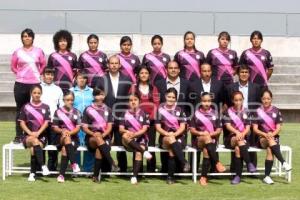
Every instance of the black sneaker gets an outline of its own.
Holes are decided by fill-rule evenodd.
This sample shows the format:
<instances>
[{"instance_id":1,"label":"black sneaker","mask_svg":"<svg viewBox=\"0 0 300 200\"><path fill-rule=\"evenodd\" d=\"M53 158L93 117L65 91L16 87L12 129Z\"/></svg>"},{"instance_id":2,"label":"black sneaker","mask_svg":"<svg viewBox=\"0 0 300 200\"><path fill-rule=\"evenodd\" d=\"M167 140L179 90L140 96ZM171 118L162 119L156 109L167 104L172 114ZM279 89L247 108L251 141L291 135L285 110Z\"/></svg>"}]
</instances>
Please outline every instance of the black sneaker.
<instances>
[{"instance_id":1,"label":"black sneaker","mask_svg":"<svg viewBox=\"0 0 300 200\"><path fill-rule=\"evenodd\" d=\"M191 168L189 163L187 162L186 162L183 167L183 172L186 172L184 173L190 172Z\"/></svg>"},{"instance_id":2,"label":"black sneaker","mask_svg":"<svg viewBox=\"0 0 300 200\"><path fill-rule=\"evenodd\" d=\"M168 176L166 182L166 183L170 185L175 183L174 179L173 178L173 177Z\"/></svg>"},{"instance_id":3,"label":"black sneaker","mask_svg":"<svg viewBox=\"0 0 300 200\"><path fill-rule=\"evenodd\" d=\"M14 144L20 144L21 142L21 138L17 136L16 136L13 141Z\"/></svg>"},{"instance_id":4,"label":"black sneaker","mask_svg":"<svg viewBox=\"0 0 300 200\"><path fill-rule=\"evenodd\" d=\"M119 172L120 170L120 168L118 166L114 165L112 165L111 170L113 172Z\"/></svg>"},{"instance_id":5,"label":"black sneaker","mask_svg":"<svg viewBox=\"0 0 300 200\"><path fill-rule=\"evenodd\" d=\"M98 177L92 176L92 181L95 183L101 183L101 182Z\"/></svg>"}]
</instances>

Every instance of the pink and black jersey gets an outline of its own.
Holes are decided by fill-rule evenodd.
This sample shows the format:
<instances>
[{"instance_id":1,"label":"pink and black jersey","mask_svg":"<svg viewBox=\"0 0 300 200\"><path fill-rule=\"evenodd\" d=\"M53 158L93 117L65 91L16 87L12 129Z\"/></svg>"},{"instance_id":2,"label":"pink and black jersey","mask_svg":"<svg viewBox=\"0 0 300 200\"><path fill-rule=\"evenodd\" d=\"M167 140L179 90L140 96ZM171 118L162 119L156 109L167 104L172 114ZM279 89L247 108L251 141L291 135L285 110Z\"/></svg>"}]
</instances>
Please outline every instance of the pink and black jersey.
<instances>
[{"instance_id":1,"label":"pink and black jersey","mask_svg":"<svg viewBox=\"0 0 300 200\"><path fill-rule=\"evenodd\" d=\"M52 127L58 127L62 129L67 129L65 130L71 131L75 129L76 127L81 125L81 114L77 109L73 108L69 111L67 111L63 106L55 111L54 116ZM72 135L72 139L78 139L77 133L76 135Z\"/></svg>"},{"instance_id":2,"label":"pink and black jersey","mask_svg":"<svg viewBox=\"0 0 300 200\"><path fill-rule=\"evenodd\" d=\"M21 48L17 49L12 55L11 62L11 69L14 74L15 72L16 78L16 82L28 84L33 84L40 83L40 75L44 69L46 65L46 59L44 53L41 48L33 47L29 50L25 50L27 49Z\"/></svg>"},{"instance_id":3,"label":"pink and black jersey","mask_svg":"<svg viewBox=\"0 0 300 200\"><path fill-rule=\"evenodd\" d=\"M29 129L34 132L38 131L45 122L49 122L50 120L50 110L49 106L43 103L41 103L37 105L30 103L26 103L21 110L20 115L18 120L20 121L24 121Z\"/></svg>"},{"instance_id":4,"label":"pink and black jersey","mask_svg":"<svg viewBox=\"0 0 300 200\"><path fill-rule=\"evenodd\" d=\"M267 70L274 67L273 61L270 52L264 49L260 49L259 51L256 51L251 48L249 49L244 51L241 56L240 59L239 63L248 65L250 69L250 79L251 81L260 85L267 86L268 82L267 74Z\"/></svg>"},{"instance_id":5,"label":"pink and black jersey","mask_svg":"<svg viewBox=\"0 0 300 200\"><path fill-rule=\"evenodd\" d=\"M223 83L228 84L233 83L233 79L235 68L237 67L238 63L238 59L236 51L229 49L225 51L223 51L219 48L215 48L215 49L210 50L207 55L206 60L212 67L213 76L222 81Z\"/></svg>"},{"instance_id":6,"label":"pink and black jersey","mask_svg":"<svg viewBox=\"0 0 300 200\"><path fill-rule=\"evenodd\" d=\"M193 81L200 78L200 68L201 64L205 61L205 57L203 53L200 51L196 50L192 52L189 52L185 50L180 50L182 51L177 52L175 56L174 55L174 60L179 64L181 76L182 77L188 80Z\"/></svg>"},{"instance_id":7,"label":"pink and black jersey","mask_svg":"<svg viewBox=\"0 0 300 200\"><path fill-rule=\"evenodd\" d=\"M233 128L234 128L242 132L244 131L247 125L251 125L251 121L250 114L247 109L244 109L240 111L235 110L233 107L231 107L224 113L223 120L223 124L231 124ZM224 135L225 138L228 135ZM227 133L229 132L224 132L224 134Z\"/></svg>"},{"instance_id":8,"label":"pink and black jersey","mask_svg":"<svg viewBox=\"0 0 300 200\"><path fill-rule=\"evenodd\" d=\"M130 78L130 80L134 83L136 83L136 74L137 70L140 65L140 61L138 57L139 56L137 56L133 54L125 55L121 53L119 53L118 56L120 60L121 66L121 73Z\"/></svg>"},{"instance_id":9,"label":"pink and black jersey","mask_svg":"<svg viewBox=\"0 0 300 200\"><path fill-rule=\"evenodd\" d=\"M178 128L179 128L181 123L186 123L187 120L184 112L180 107L176 106L174 108L170 109L168 109L165 105L161 105L158 110L156 119L155 123L157 124L161 124L162 129L166 130L164 131L172 132L170 131L176 132Z\"/></svg>"},{"instance_id":10,"label":"pink and black jersey","mask_svg":"<svg viewBox=\"0 0 300 200\"><path fill-rule=\"evenodd\" d=\"M49 56L48 61L48 67L56 69L55 70L55 76L54 80L57 86L58 85L64 91L68 90L72 87L74 75L77 68L77 57L74 53L70 52L65 52L67 53L62 54L58 52L54 52Z\"/></svg>"},{"instance_id":11,"label":"pink and black jersey","mask_svg":"<svg viewBox=\"0 0 300 200\"><path fill-rule=\"evenodd\" d=\"M149 126L150 124L150 122L146 115L146 114L143 110L139 109L135 112L130 111L132 110L126 110L120 122L120 126L122 126L127 130L134 132L134 133L142 129L144 125L145 126ZM139 137L146 139L148 138L147 134L145 134Z\"/></svg>"},{"instance_id":12,"label":"pink and black jersey","mask_svg":"<svg viewBox=\"0 0 300 200\"><path fill-rule=\"evenodd\" d=\"M102 133L106 130L108 123L113 123L113 117L111 109L108 106L104 105L100 107L93 104L92 104L85 109L83 113L82 126L84 127L88 127L91 131L96 132L102 132ZM88 135L85 136L89 137Z\"/></svg>"},{"instance_id":13,"label":"pink and black jersey","mask_svg":"<svg viewBox=\"0 0 300 200\"><path fill-rule=\"evenodd\" d=\"M205 111L201 108L197 110L196 111L190 123L190 127L194 128L198 131L207 131L211 133L212 132L216 131L217 128L221 128L222 127L222 123L218 115L218 111L217 113L214 109L207 110L209 111Z\"/></svg>"},{"instance_id":14,"label":"pink and black jersey","mask_svg":"<svg viewBox=\"0 0 300 200\"><path fill-rule=\"evenodd\" d=\"M89 52L91 51L84 51L80 56L77 63L78 67L78 69L84 70L87 73L88 77L88 85L90 85L94 77L97 76L101 77L105 75L107 67L108 60L107 59L107 55L104 53L100 51L98 51L95 53Z\"/></svg>"},{"instance_id":15,"label":"pink and black jersey","mask_svg":"<svg viewBox=\"0 0 300 200\"><path fill-rule=\"evenodd\" d=\"M276 126L277 124L281 124L283 122L282 115L280 111L277 107L273 106L272 105L269 109L265 109L262 107L261 107L257 109L253 120L253 124L257 124L258 125L258 129L266 133L270 132L274 132L272 131L276 130Z\"/></svg>"},{"instance_id":16,"label":"pink and black jersey","mask_svg":"<svg viewBox=\"0 0 300 200\"><path fill-rule=\"evenodd\" d=\"M152 85L157 81L162 79L166 79L167 77L167 71L166 69L167 65L170 61L170 57L168 54L162 53L158 54L154 54L153 52L144 55L142 63L151 69L151 76L150 78Z\"/></svg>"}]
</instances>

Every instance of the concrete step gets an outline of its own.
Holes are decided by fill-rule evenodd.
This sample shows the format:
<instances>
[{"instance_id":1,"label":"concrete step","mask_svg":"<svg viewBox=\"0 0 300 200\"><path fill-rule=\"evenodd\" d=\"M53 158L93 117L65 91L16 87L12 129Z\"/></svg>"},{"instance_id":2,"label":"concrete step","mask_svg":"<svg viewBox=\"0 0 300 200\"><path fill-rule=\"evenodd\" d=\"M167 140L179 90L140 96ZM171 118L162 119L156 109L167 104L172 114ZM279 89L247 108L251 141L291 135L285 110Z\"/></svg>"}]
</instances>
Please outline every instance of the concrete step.
<instances>
[{"instance_id":1,"label":"concrete step","mask_svg":"<svg viewBox=\"0 0 300 200\"><path fill-rule=\"evenodd\" d=\"M14 85L15 82L13 81L0 81L0 91L13 91Z\"/></svg>"},{"instance_id":2,"label":"concrete step","mask_svg":"<svg viewBox=\"0 0 300 200\"><path fill-rule=\"evenodd\" d=\"M274 69L273 74L300 74L300 62L299 65L275 65Z\"/></svg>"},{"instance_id":3,"label":"concrete step","mask_svg":"<svg viewBox=\"0 0 300 200\"><path fill-rule=\"evenodd\" d=\"M289 92L289 93L294 92L296 93L300 91L300 83L296 84L298 83L273 83L269 84L269 86L272 92L274 93L278 93Z\"/></svg>"},{"instance_id":4,"label":"concrete step","mask_svg":"<svg viewBox=\"0 0 300 200\"><path fill-rule=\"evenodd\" d=\"M300 61L300 57L273 57L273 61L275 65L299 65Z\"/></svg>"},{"instance_id":5,"label":"concrete step","mask_svg":"<svg viewBox=\"0 0 300 200\"><path fill-rule=\"evenodd\" d=\"M15 74L14 74L11 72L0 72L0 80L3 81L14 81L15 79Z\"/></svg>"},{"instance_id":6,"label":"concrete step","mask_svg":"<svg viewBox=\"0 0 300 200\"><path fill-rule=\"evenodd\" d=\"M269 82L272 83L300 83L300 74L273 74L270 79Z\"/></svg>"},{"instance_id":7,"label":"concrete step","mask_svg":"<svg viewBox=\"0 0 300 200\"><path fill-rule=\"evenodd\" d=\"M278 93L273 93L273 103L276 104L300 104L300 93L296 93L292 92L291 93L287 92L282 92Z\"/></svg>"},{"instance_id":8,"label":"concrete step","mask_svg":"<svg viewBox=\"0 0 300 200\"><path fill-rule=\"evenodd\" d=\"M0 91L0 107L15 107L16 105L15 106L15 101L13 91Z\"/></svg>"}]
</instances>

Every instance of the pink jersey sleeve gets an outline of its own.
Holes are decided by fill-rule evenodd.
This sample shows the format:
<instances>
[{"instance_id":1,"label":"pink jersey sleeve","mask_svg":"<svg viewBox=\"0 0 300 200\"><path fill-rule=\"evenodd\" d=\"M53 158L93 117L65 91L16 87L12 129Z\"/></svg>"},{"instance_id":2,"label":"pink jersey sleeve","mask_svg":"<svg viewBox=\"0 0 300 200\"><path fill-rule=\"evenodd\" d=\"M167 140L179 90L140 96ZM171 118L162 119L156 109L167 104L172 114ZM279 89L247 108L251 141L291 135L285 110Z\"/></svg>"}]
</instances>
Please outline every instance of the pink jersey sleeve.
<instances>
[{"instance_id":1,"label":"pink jersey sleeve","mask_svg":"<svg viewBox=\"0 0 300 200\"><path fill-rule=\"evenodd\" d=\"M17 52L16 50L12 55L11 60L11 71L16 74L17 72L17 65L18 61Z\"/></svg>"},{"instance_id":2,"label":"pink jersey sleeve","mask_svg":"<svg viewBox=\"0 0 300 200\"><path fill-rule=\"evenodd\" d=\"M42 49L39 49L39 56L40 68L40 72L41 74L46 66L46 58L44 53Z\"/></svg>"}]
</instances>

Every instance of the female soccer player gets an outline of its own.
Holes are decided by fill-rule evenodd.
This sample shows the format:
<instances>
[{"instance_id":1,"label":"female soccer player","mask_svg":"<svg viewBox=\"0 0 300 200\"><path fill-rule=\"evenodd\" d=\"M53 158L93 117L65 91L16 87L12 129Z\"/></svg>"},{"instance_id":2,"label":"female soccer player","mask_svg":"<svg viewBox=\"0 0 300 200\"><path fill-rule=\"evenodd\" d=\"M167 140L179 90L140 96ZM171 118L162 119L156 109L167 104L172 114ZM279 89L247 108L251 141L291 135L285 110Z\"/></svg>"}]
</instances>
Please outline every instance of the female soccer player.
<instances>
[{"instance_id":1,"label":"female soccer player","mask_svg":"<svg viewBox=\"0 0 300 200\"><path fill-rule=\"evenodd\" d=\"M11 68L12 72L16 75L16 79L14 87L14 94L16 105L16 136L14 140L15 143L21 143L22 130L18 121L21 109L26 103L30 102L30 91L31 87L40 83L40 75L43 71L45 67L46 63L46 59L43 51L39 48L33 46L33 43L35 35L32 30L27 28L28 29L23 30L21 34L21 39L24 46L14 51L11 60Z\"/></svg>"},{"instance_id":2,"label":"female soccer player","mask_svg":"<svg viewBox=\"0 0 300 200\"><path fill-rule=\"evenodd\" d=\"M177 90L174 88L170 88L165 92L166 103L160 106L158 110L158 115L156 119L156 130L160 133L159 142L161 147L168 150L169 154L168 163L168 171L167 184L174 184L174 175L176 167L175 160L175 156L180 162L184 172L190 171L190 166L184 157L183 150L186 145L186 137L185 133L186 125L186 118L185 114L180 107L176 106L177 100Z\"/></svg>"},{"instance_id":3,"label":"female soccer player","mask_svg":"<svg viewBox=\"0 0 300 200\"><path fill-rule=\"evenodd\" d=\"M63 91L64 92L68 91L70 87L72 87L74 75L75 72L77 67L77 56L73 53L71 51L72 43L73 39L71 34L69 31L65 30L60 30L54 34L53 39L54 46L55 52L50 55L48 59L48 67L56 69L55 70L55 83L59 86L60 86Z\"/></svg>"},{"instance_id":4,"label":"female soccer player","mask_svg":"<svg viewBox=\"0 0 300 200\"><path fill-rule=\"evenodd\" d=\"M261 45L263 41L263 36L261 32L259 31L253 31L250 37L250 40L252 44L252 48L245 50L242 54L240 58L240 64L245 64L249 66L251 70L250 71L250 81L258 84L262 86L266 86L268 85L268 81L272 74L274 65L273 62L272 57L269 51L262 48Z\"/></svg>"},{"instance_id":5,"label":"female soccer player","mask_svg":"<svg viewBox=\"0 0 300 200\"><path fill-rule=\"evenodd\" d=\"M262 148L267 149L267 153L265 163L265 178L262 180L267 184L272 184L274 183L270 176L273 164L274 155L281 163L283 167L286 171L290 171L292 169L290 165L284 160L280 150L279 139L279 134L281 129L281 125L283 121L281 113L278 108L272 105L272 100L273 96L271 90L265 89L262 93L261 99L262 103L261 107L257 109L255 117L253 123L253 129L255 133L259 136L259 146Z\"/></svg>"},{"instance_id":6,"label":"female soccer player","mask_svg":"<svg viewBox=\"0 0 300 200\"><path fill-rule=\"evenodd\" d=\"M95 76L99 76L101 77L105 75L107 68L107 55L101 51L98 50L99 40L98 36L94 34L92 34L88 36L87 41L89 49L88 51L83 52L80 56L78 60L78 68L85 71L88 77L88 85L91 86L91 83Z\"/></svg>"},{"instance_id":7,"label":"female soccer player","mask_svg":"<svg viewBox=\"0 0 300 200\"><path fill-rule=\"evenodd\" d=\"M100 170L102 166L103 157L107 159L109 163L112 167L112 171L116 172L120 170L119 169L112 158L110 154L111 133L113 124L113 117L111 109L106 105L105 106L104 101L106 94L102 89L95 88L93 91L93 95L94 99L93 103L84 110L82 124L83 129L86 134L85 141L86 145L91 153L95 153L95 157L93 177L92 178L93 182L100 182L99 175Z\"/></svg>"},{"instance_id":8,"label":"female soccer player","mask_svg":"<svg viewBox=\"0 0 300 200\"><path fill-rule=\"evenodd\" d=\"M132 41L130 37L128 36L123 36L120 41L120 45L121 51L118 55L119 59L120 59L121 69L121 73L122 73L130 78L133 83L136 83L136 72L140 64L140 60L139 60L138 56L135 55L131 53L132 45Z\"/></svg>"},{"instance_id":9,"label":"female soccer player","mask_svg":"<svg viewBox=\"0 0 300 200\"><path fill-rule=\"evenodd\" d=\"M219 47L214 49L210 50L207 55L206 60L212 67L213 72L213 76L220 80L225 84L229 84L233 83L233 77L235 74L236 68L238 64L238 59L236 51L229 49L228 46L231 41L230 33L226 32L221 32L218 37L218 39Z\"/></svg>"},{"instance_id":10,"label":"female soccer player","mask_svg":"<svg viewBox=\"0 0 300 200\"><path fill-rule=\"evenodd\" d=\"M159 101L160 101L158 89L153 85L150 82L150 68L144 65L143 65L138 69L137 74L138 78L137 81L137 85L136 85L132 88L132 92L133 92L137 93L140 99L140 108L145 112L147 117L150 121L148 132L149 142L148 146L155 146L156 136L155 124L154 121L155 117L155 113L157 112L159 105ZM150 172L154 172L156 168L156 160L155 153L151 153L152 155L152 159L147 162L147 171Z\"/></svg>"},{"instance_id":11,"label":"female soccer player","mask_svg":"<svg viewBox=\"0 0 300 200\"><path fill-rule=\"evenodd\" d=\"M151 84L154 85L156 81L167 78L167 74L166 67L170 60L170 56L167 54L162 52L163 40L163 38L159 35L154 35L151 40L152 48L153 46L153 51L145 55L143 59L142 63L151 69L151 74L150 81L151 79Z\"/></svg>"},{"instance_id":12,"label":"female soccer player","mask_svg":"<svg viewBox=\"0 0 300 200\"><path fill-rule=\"evenodd\" d=\"M76 162L75 154L76 150L79 145L79 139L77 135L80 129L81 121L81 114L78 110L73 107L74 97L74 93L70 91L64 94L63 98L64 102L64 106L56 110L54 116L52 127L55 132L60 135L57 146L59 151L61 149L61 163L59 175L56 180L60 183L62 183L66 180L64 178L68 163L70 161L73 172L76 173L80 172L80 168Z\"/></svg>"},{"instance_id":13,"label":"female soccer player","mask_svg":"<svg viewBox=\"0 0 300 200\"><path fill-rule=\"evenodd\" d=\"M152 155L147 151L148 140L147 129L148 131L149 121L145 112L141 110L139 106L140 102L139 95L133 92L129 97L129 109L125 111L125 113L120 123L119 128L120 133L122 136L122 142L124 146L128 151L134 151L133 176L131 179L131 184L137 184L137 176L140 169L142 165L142 160L143 156L148 160L152 159Z\"/></svg>"},{"instance_id":14,"label":"female soccer player","mask_svg":"<svg viewBox=\"0 0 300 200\"><path fill-rule=\"evenodd\" d=\"M47 141L47 135L44 133L47 127L50 120L50 111L49 106L41 102L42 89L40 85L36 85L31 88L30 92L31 96L31 102L24 105L20 112L19 121L21 127L25 133L23 139L23 143L26 148L30 148L31 156L31 167L30 174L27 181L35 181L35 175L37 167L42 166L42 174L45 176L49 175L50 173L46 165L43 164L44 159L43 152L42 148L46 145Z\"/></svg>"},{"instance_id":15,"label":"female soccer player","mask_svg":"<svg viewBox=\"0 0 300 200\"><path fill-rule=\"evenodd\" d=\"M232 94L232 98L233 106L229 108L225 113L223 118L224 124L230 134L226 136L224 134L225 140L225 147L227 148L234 149L235 153L235 167L236 173L235 177L231 181L232 184L239 184L241 180L242 171L243 167L242 162L242 158L246 162L248 171L252 173L256 171L256 168L254 164L250 162L249 152L247 151L248 147L247 143L248 137L250 130L250 114L247 110L243 108L243 102L244 98L242 92L237 91Z\"/></svg>"},{"instance_id":16,"label":"female soccer player","mask_svg":"<svg viewBox=\"0 0 300 200\"><path fill-rule=\"evenodd\" d=\"M190 127L190 131L192 135L192 140L193 146L202 150L203 151L203 155L202 170L201 177L199 181L202 186L207 186L207 173L208 173L211 161L215 161L213 162L216 163L216 170L219 172L224 172L226 169L219 160L216 151L217 142L222 130L222 125L218 115L217 111L212 108L212 98L210 93L205 92L201 94L201 107L195 111L195 113L191 121Z\"/></svg>"},{"instance_id":17,"label":"female soccer player","mask_svg":"<svg viewBox=\"0 0 300 200\"><path fill-rule=\"evenodd\" d=\"M184 49L176 53L175 57L174 55L174 60L178 63L180 67L181 77L182 77L188 80L193 81L200 78L200 68L201 64L205 61L205 57L204 54L196 49L195 44L196 35L192 32L191 31L187 31L184 35Z\"/></svg>"}]
</instances>

